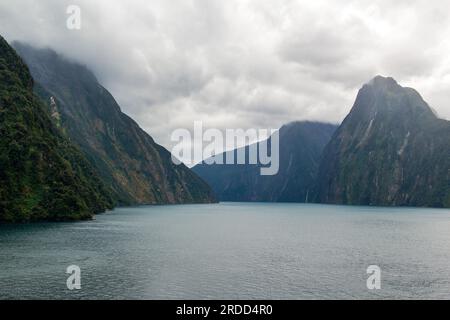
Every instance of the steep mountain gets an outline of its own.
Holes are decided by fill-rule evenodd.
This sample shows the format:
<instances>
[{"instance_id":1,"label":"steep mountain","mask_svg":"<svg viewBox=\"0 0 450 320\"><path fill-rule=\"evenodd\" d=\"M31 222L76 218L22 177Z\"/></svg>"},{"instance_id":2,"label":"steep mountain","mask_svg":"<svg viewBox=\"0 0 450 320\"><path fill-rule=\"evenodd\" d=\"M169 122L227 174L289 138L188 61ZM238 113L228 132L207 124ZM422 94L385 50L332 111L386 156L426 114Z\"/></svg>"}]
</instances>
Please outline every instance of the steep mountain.
<instances>
[{"instance_id":1,"label":"steep mountain","mask_svg":"<svg viewBox=\"0 0 450 320\"><path fill-rule=\"evenodd\" d=\"M360 90L350 113L336 132L324 152L319 171L317 201L327 203L365 205L450 207L450 122L438 118L415 89L401 87L394 79L377 76Z\"/></svg>"},{"instance_id":2,"label":"steep mountain","mask_svg":"<svg viewBox=\"0 0 450 320\"><path fill-rule=\"evenodd\" d=\"M101 212L113 206L113 201L108 189L101 181L90 164L79 150L64 137L54 125L45 107L33 92L33 80L26 65L4 39L0 36L0 197L0 222L18 222L42 220L72 220L90 218L95 213Z\"/></svg>"},{"instance_id":3,"label":"steep mountain","mask_svg":"<svg viewBox=\"0 0 450 320\"><path fill-rule=\"evenodd\" d=\"M170 153L158 144L130 118L124 114L110 93L100 85L92 72L82 65L68 60L49 49L36 49L22 43L13 43L16 49L29 66L32 75L39 85L36 91L46 103L52 114L54 122L79 146L99 172L103 180L114 192L114 196L122 204L158 204L201 203L214 201L212 191L208 185L187 167L173 164Z\"/></svg>"},{"instance_id":4,"label":"steep mountain","mask_svg":"<svg viewBox=\"0 0 450 320\"><path fill-rule=\"evenodd\" d=\"M192 169L209 183L221 201L298 202L306 202L313 198L312 192L317 173L321 152L330 139L337 127L335 125L311 122L293 122L282 127L279 132L279 170L277 174L272 176L264 176L260 174L261 165L239 165L199 164ZM249 146L246 146L245 151L248 161ZM224 157L223 153L217 157ZM231 151L237 154L237 150Z\"/></svg>"}]
</instances>

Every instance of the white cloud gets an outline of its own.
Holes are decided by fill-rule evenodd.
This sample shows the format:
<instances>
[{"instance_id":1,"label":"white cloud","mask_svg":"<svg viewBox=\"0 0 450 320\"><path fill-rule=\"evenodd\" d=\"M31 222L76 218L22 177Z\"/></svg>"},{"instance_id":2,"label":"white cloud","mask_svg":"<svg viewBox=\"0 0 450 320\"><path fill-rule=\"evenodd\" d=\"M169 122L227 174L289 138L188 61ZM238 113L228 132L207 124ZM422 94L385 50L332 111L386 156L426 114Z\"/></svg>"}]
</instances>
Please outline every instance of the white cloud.
<instances>
[{"instance_id":1,"label":"white cloud","mask_svg":"<svg viewBox=\"0 0 450 320\"><path fill-rule=\"evenodd\" d=\"M71 58L84 63L95 72L101 83L113 93L124 111L131 116L159 142L170 148L169 136L173 129L180 127L192 128L194 120L203 120L206 126L224 128L259 128L278 127L287 122L304 119L340 122L349 110L360 86L376 74L393 76L400 83L416 88L442 117L449 119L450 83L450 23L446 16L450 8L449 1L387 1L347 1L191 0L100 0L96 1L26 0L3 0L0 4L0 31L9 41L20 40L36 46L49 46ZM66 6L76 4L82 8L82 28L79 32L66 30Z\"/></svg>"}]
</instances>

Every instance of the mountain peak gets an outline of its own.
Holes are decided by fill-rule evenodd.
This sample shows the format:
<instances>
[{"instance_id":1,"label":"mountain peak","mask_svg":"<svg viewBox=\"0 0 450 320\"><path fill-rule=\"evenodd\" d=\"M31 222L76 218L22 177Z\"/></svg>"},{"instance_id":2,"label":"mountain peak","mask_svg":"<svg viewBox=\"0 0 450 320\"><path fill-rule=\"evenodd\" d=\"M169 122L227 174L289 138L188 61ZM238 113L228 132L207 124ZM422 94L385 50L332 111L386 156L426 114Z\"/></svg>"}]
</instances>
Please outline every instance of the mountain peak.
<instances>
[{"instance_id":1,"label":"mountain peak","mask_svg":"<svg viewBox=\"0 0 450 320\"><path fill-rule=\"evenodd\" d=\"M391 77L386 77L379 75L377 75L371 80L367 83L368 86L372 86L373 87L382 89L393 88L401 88L401 87L395 79Z\"/></svg>"},{"instance_id":2,"label":"mountain peak","mask_svg":"<svg viewBox=\"0 0 450 320\"><path fill-rule=\"evenodd\" d=\"M391 117L393 113L398 113L411 112L417 116L426 114L435 116L431 109L418 92L411 88L401 86L393 77L385 77L378 75L363 86L359 92L352 111L360 116L372 119L375 114L388 112Z\"/></svg>"},{"instance_id":3,"label":"mountain peak","mask_svg":"<svg viewBox=\"0 0 450 320\"><path fill-rule=\"evenodd\" d=\"M411 88L401 86L392 78L377 76L361 88L351 111L328 144L321 157L318 182L318 202L359 205L386 205L448 207L450 203L450 190L448 181L449 157L448 157L450 129L449 122L439 120L417 91Z\"/></svg>"}]
</instances>

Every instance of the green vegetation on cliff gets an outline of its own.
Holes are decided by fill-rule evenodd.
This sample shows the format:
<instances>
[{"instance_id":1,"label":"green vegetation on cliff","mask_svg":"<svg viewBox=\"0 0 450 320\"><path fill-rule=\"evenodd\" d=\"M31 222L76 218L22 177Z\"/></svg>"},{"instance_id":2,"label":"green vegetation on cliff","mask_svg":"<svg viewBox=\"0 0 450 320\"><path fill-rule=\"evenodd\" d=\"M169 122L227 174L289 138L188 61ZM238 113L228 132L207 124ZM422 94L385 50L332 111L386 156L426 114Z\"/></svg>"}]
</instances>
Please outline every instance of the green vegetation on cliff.
<instances>
[{"instance_id":1,"label":"green vegetation on cliff","mask_svg":"<svg viewBox=\"0 0 450 320\"><path fill-rule=\"evenodd\" d=\"M378 76L364 86L359 92L352 110L337 131L324 151L319 172L317 202L360 205L450 207L450 121L439 119L415 89L401 87L394 79Z\"/></svg>"},{"instance_id":2,"label":"green vegetation on cliff","mask_svg":"<svg viewBox=\"0 0 450 320\"><path fill-rule=\"evenodd\" d=\"M112 95L97 80L94 74L84 66L69 60L50 49L37 49L21 43L13 43L14 47L26 62L37 85L35 90L45 103L50 111L54 122L80 149L93 165L103 181L113 192L114 198L121 204L162 204L207 203L215 201L211 187L184 165L175 165L172 161L170 152L158 144L132 119L123 113Z\"/></svg>"},{"instance_id":3,"label":"green vegetation on cliff","mask_svg":"<svg viewBox=\"0 0 450 320\"><path fill-rule=\"evenodd\" d=\"M113 202L110 193L100 180L90 164L79 150L66 139L54 125L46 108L33 93L33 80L26 65L4 39L0 37L0 221L17 222L44 220L71 220L86 219L113 206Z\"/></svg>"}]
</instances>

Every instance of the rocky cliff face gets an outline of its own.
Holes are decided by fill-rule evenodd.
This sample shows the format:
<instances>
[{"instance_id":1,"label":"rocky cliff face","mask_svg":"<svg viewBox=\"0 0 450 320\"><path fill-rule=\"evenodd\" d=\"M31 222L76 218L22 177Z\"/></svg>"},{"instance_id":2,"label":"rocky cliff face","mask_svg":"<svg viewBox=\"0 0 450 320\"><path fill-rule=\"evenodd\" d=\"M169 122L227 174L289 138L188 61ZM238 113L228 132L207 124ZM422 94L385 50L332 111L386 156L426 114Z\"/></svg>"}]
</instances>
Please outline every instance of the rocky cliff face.
<instances>
[{"instance_id":1,"label":"rocky cliff face","mask_svg":"<svg viewBox=\"0 0 450 320\"><path fill-rule=\"evenodd\" d=\"M311 122L293 122L282 127L279 133L280 149L280 161L278 174L271 176L261 176L260 171L261 165L220 165L216 164L210 165L204 163L194 167L193 170L208 182L221 200L226 201L259 201L282 202L308 202L314 198L313 189L318 170L320 158L323 149L330 139L337 127L335 125ZM249 147L245 147L245 152L248 158Z\"/></svg>"},{"instance_id":2,"label":"rocky cliff face","mask_svg":"<svg viewBox=\"0 0 450 320\"><path fill-rule=\"evenodd\" d=\"M67 220L86 219L113 206L114 202L107 187L102 182L92 166L78 149L60 133L53 123L45 107L33 92L33 80L26 65L4 39L0 37L0 222L21 222L43 220Z\"/></svg>"},{"instance_id":3,"label":"rocky cliff face","mask_svg":"<svg viewBox=\"0 0 450 320\"><path fill-rule=\"evenodd\" d=\"M324 152L319 170L317 202L362 205L380 205L450 207L450 122L438 118L415 89L401 87L394 79L378 76L362 87L359 92L352 110L334 135Z\"/></svg>"},{"instance_id":4,"label":"rocky cliff face","mask_svg":"<svg viewBox=\"0 0 450 320\"><path fill-rule=\"evenodd\" d=\"M99 84L93 73L83 66L69 61L50 50L38 50L23 44L15 43L14 46L29 66L31 73L38 84L36 91L52 110L53 118L72 141L78 145L98 171L103 180L113 191L115 199L122 204L156 204L201 203L214 201L212 191L206 183L184 165L177 166L172 163L170 153L159 145L130 118L121 111L119 106L109 92Z\"/></svg>"}]
</instances>

